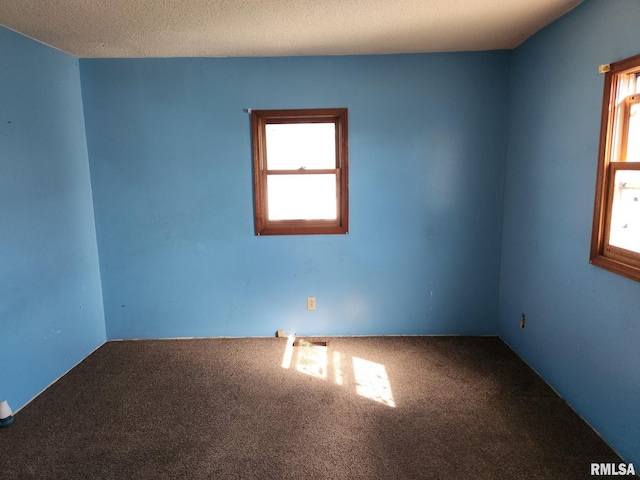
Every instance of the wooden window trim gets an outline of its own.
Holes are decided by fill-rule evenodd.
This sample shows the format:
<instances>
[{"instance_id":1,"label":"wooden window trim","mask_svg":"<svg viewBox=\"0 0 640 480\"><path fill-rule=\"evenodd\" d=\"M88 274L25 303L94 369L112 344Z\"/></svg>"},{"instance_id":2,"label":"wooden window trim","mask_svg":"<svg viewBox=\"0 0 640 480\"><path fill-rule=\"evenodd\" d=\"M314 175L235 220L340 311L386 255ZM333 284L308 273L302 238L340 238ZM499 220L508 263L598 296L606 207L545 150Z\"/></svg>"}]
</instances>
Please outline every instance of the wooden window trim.
<instances>
[{"instance_id":1,"label":"wooden window trim","mask_svg":"<svg viewBox=\"0 0 640 480\"><path fill-rule=\"evenodd\" d=\"M626 144L625 131L627 127L626 112L620 134L622 138L620 152L613 152L614 145L619 142L614 142L614 127L616 123L616 113L622 110L615 108L615 104L619 80L623 74L640 72L640 54L610 65L610 70L605 73L600 135L596 186L590 256L590 263L613 272L640 282L640 254L608 245L609 229L612 207L615 170L639 170L640 162L620 162L615 160L625 160ZM630 103L628 99L624 111L629 108Z\"/></svg>"},{"instance_id":2,"label":"wooden window trim","mask_svg":"<svg viewBox=\"0 0 640 480\"><path fill-rule=\"evenodd\" d=\"M330 109L270 110L251 110L254 188L255 235L339 234L348 234L348 112L346 108L334 108ZM285 123L336 123L336 166L332 169L279 170L268 170L266 158L266 124L282 124ZM336 174L336 196L337 214L335 220L268 220L267 181L268 175L294 175L321 174Z\"/></svg>"}]
</instances>

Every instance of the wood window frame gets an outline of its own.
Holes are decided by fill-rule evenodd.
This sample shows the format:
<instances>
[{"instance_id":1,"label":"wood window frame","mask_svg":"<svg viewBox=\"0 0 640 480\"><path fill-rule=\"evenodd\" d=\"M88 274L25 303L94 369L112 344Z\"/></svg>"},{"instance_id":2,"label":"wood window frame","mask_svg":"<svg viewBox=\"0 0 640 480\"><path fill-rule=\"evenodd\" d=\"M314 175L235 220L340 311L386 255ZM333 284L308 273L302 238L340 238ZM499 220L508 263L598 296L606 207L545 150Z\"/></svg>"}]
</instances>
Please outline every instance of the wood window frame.
<instances>
[{"instance_id":1,"label":"wood window frame","mask_svg":"<svg viewBox=\"0 0 640 480\"><path fill-rule=\"evenodd\" d=\"M636 93L628 95L620 107L616 107L619 80L625 75L640 73L640 54L611 64L605 74L597 174L590 257L589 263L640 282L640 253L628 250L609 244L610 227L615 189L614 181L616 171L625 170L640 170L640 162L626 162L627 133L630 105L640 101L640 94Z\"/></svg>"},{"instance_id":2,"label":"wood window frame","mask_svg":"<svg viewBox=\"0 0 640 480\"><path fill-rule=\"evenodd\" d=\"M328 108L330 109L251 110L253 163L255 229L256 235L338 234L348 234L348 110L344 108ZM295 124L297 123L334 123L336 127L336 142L335 168L327 169L267 170L266 125L271 124ZM271 220L268 215L268 199L267 180L270 175L284 175L336 174L336 220L305 219L285 220Z\"/></svg>"}]
</instances>

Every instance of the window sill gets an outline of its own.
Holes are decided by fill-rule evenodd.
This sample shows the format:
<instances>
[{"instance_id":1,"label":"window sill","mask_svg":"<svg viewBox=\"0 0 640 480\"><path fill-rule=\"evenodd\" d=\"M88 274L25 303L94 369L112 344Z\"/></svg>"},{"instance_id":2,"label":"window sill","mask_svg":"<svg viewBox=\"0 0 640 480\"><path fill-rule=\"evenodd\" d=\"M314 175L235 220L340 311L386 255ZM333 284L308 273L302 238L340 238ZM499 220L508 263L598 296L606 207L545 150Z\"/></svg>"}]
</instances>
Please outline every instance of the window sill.
<instances>
[{"instance_id":1,"label":"window sill","mask_svg":"<svg viewBox=\"0 0 640 480\"><path fill-rule=\"evenodd\" d=\"M640 282L640 267L637 267L623 263L602 255L597 255L590 260L591 264L604 269L608 270L612 272Z\"/></svg>"},{"instance_id":2,"label":"window sill","mask_svg":"<svg viewBox=\"0 0 640 480\"><path fill-rule=\"evenodd\" d=\"M293 225L271 225L261 228L257 233L258 236L267 235L305 235L328 234L348 234L348 232L343 226L337 225L313 225L303 226L298 223Z\"/></svg>"}]
</instances>

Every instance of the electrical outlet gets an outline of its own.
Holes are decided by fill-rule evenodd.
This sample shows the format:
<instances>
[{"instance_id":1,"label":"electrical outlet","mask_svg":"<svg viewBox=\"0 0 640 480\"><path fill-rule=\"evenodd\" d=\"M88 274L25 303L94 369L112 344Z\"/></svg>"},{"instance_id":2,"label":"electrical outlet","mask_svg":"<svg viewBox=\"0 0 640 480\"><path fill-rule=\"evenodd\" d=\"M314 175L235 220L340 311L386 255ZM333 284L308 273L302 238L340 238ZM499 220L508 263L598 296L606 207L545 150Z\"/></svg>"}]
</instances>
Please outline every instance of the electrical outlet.
<instances>
[{"instance_id":1,"label":"electrical outlet","mask_svg":"<svg viewBox=\"0 0 640 480\"><path fill-rule=\"evenodd\" d=\"M525 328L525 322L526 318L524 313L522 313L521 316L520 322L520 326L521 328Z\"/></svg>"},{"instance_id":2,"label":"electrical outlet","mask_svg":"<svg viewBox=\"0 0 640 480\"><path fill-rule=\"evenodd\" d=\"M316 308L316 298L314 297L308 297L307 300L307 309L310 310L315 310Z\"/></svg>"}]
</instances>

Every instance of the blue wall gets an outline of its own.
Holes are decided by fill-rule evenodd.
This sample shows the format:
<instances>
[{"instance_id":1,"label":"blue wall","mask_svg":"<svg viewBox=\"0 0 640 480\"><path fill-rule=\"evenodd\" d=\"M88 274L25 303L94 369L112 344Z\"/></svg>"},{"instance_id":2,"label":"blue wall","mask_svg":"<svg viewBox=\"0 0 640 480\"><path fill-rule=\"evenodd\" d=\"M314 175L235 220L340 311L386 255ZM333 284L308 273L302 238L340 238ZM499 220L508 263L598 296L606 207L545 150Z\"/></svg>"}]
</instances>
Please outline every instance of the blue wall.
<instances>
[{"instance_id":1,"label":"blue wall","mask_svg":"<svg viewBox=\"0 0 640 480\"><path fill-rule=\"evenodd\" d=\"M108 338L271 335L278 329L301 334L497 334L497 324L508 79L508 52L349 57L193 59L80 60ZM253 223L250 123L246 109L309 108L314 107L345 107L349 108L350 162L350 231L349 235L255 237ZM317 311L306 311L306 296L317 297Z\"/></svg>"},{"instance_id":2,"label":"blue wall","mask_svg":"<svg viewBox=\"0 0 640 480\"><path fill-rule=\"evenodd\" d=\"M0 27L0 348L0 400L7 399L14 409L19 408L105 341L105 330L82 104L78 60Z\"/></svg>"},{"instance_id":3,"label":"blue wall","mask_svg":"<svg viewBox=\"0 0 640 480\"><path fill-rule=\"evenodd\" d=\"M640 2L634 1L587 1L513 51L509 107L509 127L499 326L500 336L534 368L628 461L640 466L640 284L588 264L589 257L603 83L603 76L597 73L598 65L615 61L640 53ZM518 327L521 312L527 313L527 327L522 330Z\"/></svg>"}]
</instances>

